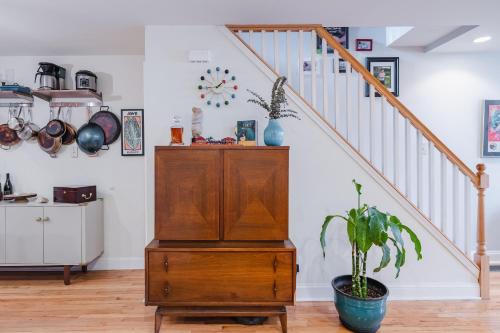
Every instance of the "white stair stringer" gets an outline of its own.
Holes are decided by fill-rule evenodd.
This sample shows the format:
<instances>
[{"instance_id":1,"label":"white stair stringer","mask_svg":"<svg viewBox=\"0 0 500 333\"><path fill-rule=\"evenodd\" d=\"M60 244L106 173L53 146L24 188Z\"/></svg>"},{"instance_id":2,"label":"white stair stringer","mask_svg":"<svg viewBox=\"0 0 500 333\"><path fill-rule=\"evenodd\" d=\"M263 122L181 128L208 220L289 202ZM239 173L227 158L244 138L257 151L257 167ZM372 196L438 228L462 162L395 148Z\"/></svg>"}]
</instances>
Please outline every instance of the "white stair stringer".
<instances>
[{"instance_id":1,"label":"white stair stringer","mask_svg":"<svg viewBox=\"0 0 500 333\"><path fill-rule=\"evenodd\" d=\"M322 131L336 144L374 180L388 194L405 209L407 213L425 229L434 239L445 247L447 251L477 279L479 278L479 267L474 263L451 241L433 224L397 189L355 149L327 123L322 116L321 116L290 87L285 86L285 90L288 98L302 110L304 115L314 122L317 127ZM218 27L222 34L230 40L241 52L246 57L272 82L277 78L276 73L271 69L230 31L225 26Z\"/></svg>"}]
</instances>

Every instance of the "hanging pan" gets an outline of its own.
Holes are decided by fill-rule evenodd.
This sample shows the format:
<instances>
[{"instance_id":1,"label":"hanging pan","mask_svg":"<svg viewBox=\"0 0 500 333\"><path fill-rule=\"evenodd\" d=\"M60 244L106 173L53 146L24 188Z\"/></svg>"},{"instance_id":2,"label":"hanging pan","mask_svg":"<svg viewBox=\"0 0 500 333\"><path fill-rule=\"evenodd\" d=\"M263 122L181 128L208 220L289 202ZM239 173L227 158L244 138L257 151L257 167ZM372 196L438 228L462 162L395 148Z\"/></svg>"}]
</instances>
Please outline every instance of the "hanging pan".
<instances>
[{"instance_id":1,"label":"hanging pan","mask_svg":"<svg viewBox=\"0 0 500 333\"><path fill-rule=\"evenodd\" d=\"M105 134L105 145L109 145L116 141L119 137L121 132L121 124L119 118L113 113L109 111L109 106L101 106L100 111L93 115L88 123L93 123L99 125L103 130Z\"/></svg>"},{"instance_id":2,"label":"hanging pan","mask_svg":"<svg viewBox=\"0 0 500 333\"><path fill-rule=\"evenodd\" d=\"M103 147L105 144L105 133L101 126L95 123L91 123L90 121L78 129L76 136L76 141L80 149L84 152L89 155L95 155L99 150L108 150L109 146L105 149ZM89 119L91 119L91 111L89 107L88 112Z\"/></svg>"},{"instance_id":3,"label":"hanging pan","mask_svg":"<svg viewBox=\"0 0 500 333\"><path fill-rule=\"evenodd\" d=\"M5 123L0 125L0 148L5 149L3 150L8 150L13 146L19 143L21 140L17 134L15 130L10 128L8 123ZM9 114L11 120L14 117L13 110L9 108Z\"/></svg>"},{"instance_id":4,"label":"hanging pan","mask_svg":"<svg viewBox=\"0 0 500 333\"><path fill-rule=\"evenodd\" d=\"M62 145L62 138L60 137L54 137L48 134L47 131L47 127L43 127L39 132L37 136L37 140L39 145L41 149L47 153L53 158L55 158Z\"/></svg>"}]
</instances>

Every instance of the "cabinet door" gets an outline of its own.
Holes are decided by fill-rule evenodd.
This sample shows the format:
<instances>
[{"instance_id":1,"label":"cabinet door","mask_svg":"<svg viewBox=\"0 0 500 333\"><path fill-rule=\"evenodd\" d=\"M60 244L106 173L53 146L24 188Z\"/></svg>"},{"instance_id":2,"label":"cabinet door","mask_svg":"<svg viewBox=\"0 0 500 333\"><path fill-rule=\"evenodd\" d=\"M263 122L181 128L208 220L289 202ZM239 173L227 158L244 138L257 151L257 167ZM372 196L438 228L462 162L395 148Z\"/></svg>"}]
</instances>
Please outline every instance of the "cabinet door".
<instances>
[{"instance_id":1,"label":"cabinet door","mask_svg":"<svg viewBox=\"0 0 500 333\"><path fill-rule=\"evenodd\" d=\"M225 150L224 155L224 226L224 239L229 240L284 240L288 238L288 150Z\"/></svg>"},{"instance_id":2,"label":"cabinet door","mask_svg":"<svg viewBox=\"0 0 500 333\"><path fill-rule=\"evenodd\" d=\"M6 244L5 229L6 228L5 221L5 208L1 207L0 208L0 264L4 264L6 259L5 252L6 248Z\"/></svg>"},{"instance_id":3,"label":"cabinet door","mask_svg":"<svg viewBox=\"0 0 500 333\"><path fill-rule=\"evenodd\" d=\"M6 264L43 264L43 208L39 207L6 207Z\"/></svg>"},{"instance_id":4,"label":"cabinet door","mask_svg":"<svg viewBox=\"0 0 500 333\"><path fill-rule=\"evenodd\" d=\"M81 230L82 208L77 206L72 207L44 207L44 220L43 224L44 230L44 264L81 264Z\"/></svg>"},{"instance_id":5,"label":"cabinet door","mask_svg":"<svg viewBox=\"0 0 500 333\"><path fill-rule=\"evenodd\" d=\"M221 155L218 150L188 149L160 149L156 151L155 166L155 238L162 240L219 240L219 211L220 171Z\"/></svg>"}]
</instances>

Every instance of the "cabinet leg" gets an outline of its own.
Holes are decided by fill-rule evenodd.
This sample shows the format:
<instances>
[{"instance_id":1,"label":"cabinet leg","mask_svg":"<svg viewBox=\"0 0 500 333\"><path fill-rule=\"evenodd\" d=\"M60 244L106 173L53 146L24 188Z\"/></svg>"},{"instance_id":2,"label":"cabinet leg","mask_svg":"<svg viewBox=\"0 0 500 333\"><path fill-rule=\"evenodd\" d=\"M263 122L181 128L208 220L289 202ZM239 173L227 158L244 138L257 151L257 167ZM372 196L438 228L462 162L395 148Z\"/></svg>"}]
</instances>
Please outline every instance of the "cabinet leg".
<instances>
[{"instance_id":1,"label":"cabinet leg","mask_svg":"<svg viewBox=\"0 0 500 333\"><path fill-rule=\"evenodd\" d=\"M71 272L71 265L65 265L64 268L64 284L66 285L70 285L71 281L70 282Z\"/></svg>"},{"instance_id":2,"label":"cabinet leg","mask_svg":"<svg viewBox=\"0 0 500 333\"><path fill-rule=\"evenodd\" d=\"M283 333L287 333L287 314L286 312L281 314L280 313L279 317Z\"/></svg>"},{"instance_id":3,"label":"cabinet leg","mask_svg":"<svg viewBox=\"0 0 500 333\"><path fill-rule=\"evenodd\" d=\"M159 308L157 308L155 314L155 333L159 333L160 331L161 323L162 319L162 315Z\"/></svg>"},{"instance_id":4,"label":"cabinet leg","mask_svg":"<svg viewBox=\"0 0 500 333\"><path fill-rule=\"evenodd\" d=\"M83 265L81 266L81 270L83 273L87 273L87 269L88 271L87 266L88 265Z\"/></svg>"}]
</instances>

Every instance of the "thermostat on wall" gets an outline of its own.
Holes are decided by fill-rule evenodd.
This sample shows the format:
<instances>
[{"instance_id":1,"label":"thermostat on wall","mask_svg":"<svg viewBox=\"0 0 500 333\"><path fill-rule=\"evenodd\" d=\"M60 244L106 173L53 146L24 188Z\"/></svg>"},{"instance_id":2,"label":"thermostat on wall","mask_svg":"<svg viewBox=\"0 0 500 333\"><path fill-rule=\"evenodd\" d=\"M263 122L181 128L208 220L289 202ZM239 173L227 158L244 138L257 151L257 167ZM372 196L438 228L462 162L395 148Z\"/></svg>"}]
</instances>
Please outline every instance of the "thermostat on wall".
<instances>
[{"instance_id":1,"label":"thermostat on wall","mask_svg":"<svg viewBox=\"0 0 500 333\"><path fill-rule=\"evenodd\" d=\"M189 62L202 63L207 63L211 61L211 52L208 50L190 50L188 58L189 58Z\"/></svg>"}]
</instances>

